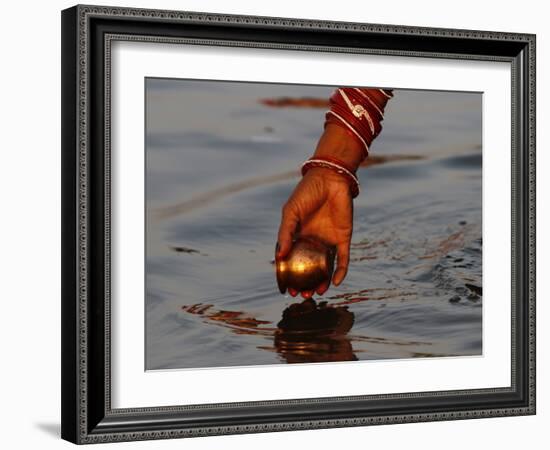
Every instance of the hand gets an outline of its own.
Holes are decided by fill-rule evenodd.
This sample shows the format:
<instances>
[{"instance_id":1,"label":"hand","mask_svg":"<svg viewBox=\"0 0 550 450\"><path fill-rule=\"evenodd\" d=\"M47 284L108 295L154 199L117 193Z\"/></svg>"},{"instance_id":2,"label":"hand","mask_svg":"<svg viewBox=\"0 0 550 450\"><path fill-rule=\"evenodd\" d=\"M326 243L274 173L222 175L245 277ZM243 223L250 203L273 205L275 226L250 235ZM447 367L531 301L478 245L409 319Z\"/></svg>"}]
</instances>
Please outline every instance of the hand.
<instances>
[{"instance_id":1,"label":"hand","mask_svg":"<svg viewBox=\"0 0 550 450\"><path fill-rule=\"evenodd\" d=\"M337 251L337 262L332 281L336 286L340 284L347 274L353 223L353 204L349 185L343 176L327 168L311 168L297 185L294 191L284 206L278 236L279 251L277 257L285 257L292 247L292 238L296 233L315 236L328 243L335 246ZM318 286L315 290L320 296L329 288L330 280ZM311 298L315 291L304 291L300 294L305 298ZM296 296L298 292L290 287L289 292L292 296Z\"/></svg>"},{"instance_id":2,"label":"hand","mask_svg":"<svg viewBox=\"0 0 550 450\"><path fill-rule=\"evenodd\" d=\"M315 236L336 247L337 255L336 269L332 278L333 284L337 286L344 280L348 270L353 221L353 203L350 188L344 176L328 168L315 167L310 169L298 184L283 208L282 218L278 234L278 244L277 257L282 258L286 256L292 247L292 239L296 233ZM343 162L354 171L358 168L362 158L362 148L358 142L339 126L332 124L327 124L317 146L314 157L331 156ZM300 292L304 298L311 298L314 292L322 296L330 286L330 280L311 291ZM289 293L293 296L299 294L296 290L289 288Z\"/></svg>"},{"instance_id":3,"label":"hand","mask_svg":"<svg viewBox=\"0 0 550 450\"><path fill-rule=\"evenodd\" d=\"M315 167L310 168L298 184L284 206L278 236L277 258L284 258L291 249L293 236L298 234L315 236L336 247L336 269L332 278L333 284L337 286L344 280L348 270L353 221L353 203L350 188L344 176L328 168ZM362 149L356 140L351 138L349 134L339 126L332 124L327 124L317 146L314 157L331 156L337 158L354 171L358 168L362 158ZM304 298L311 298L314 292L322 296L330 286L330 279L313 290L300 292ZM289 293L293 296L299 294L296 290L289 288Z\"/></svg>"}]
</instances>

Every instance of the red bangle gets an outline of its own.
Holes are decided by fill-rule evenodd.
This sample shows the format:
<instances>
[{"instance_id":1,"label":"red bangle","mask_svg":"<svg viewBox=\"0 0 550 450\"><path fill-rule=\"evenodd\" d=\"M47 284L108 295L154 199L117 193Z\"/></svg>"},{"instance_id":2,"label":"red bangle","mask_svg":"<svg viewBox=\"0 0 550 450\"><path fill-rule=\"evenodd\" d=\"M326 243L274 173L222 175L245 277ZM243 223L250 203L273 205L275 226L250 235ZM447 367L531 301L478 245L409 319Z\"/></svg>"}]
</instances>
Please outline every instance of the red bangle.
<instances>
[{"instance_id":1,"label":"red bangle","mask_svg":"<svg viewBox=\"0 0 550 450\"><path fill-rule=\"evenodd\" d=\"M334 101L332 104L331 111L336 112L348 122L358 131L368 144L370 144L376 135L379 127L379 120L371 115L369 109L364 107L362 103L356 102L352 102L353 97L351 98L344 93L346 96L347 102L342 95L343 90L341 89L336 91L338 95L334 96ZM352 111L347 101L350 101L354 108L359 108L359 111Z\"/></svg>"},{"instance_id":2,"label":"red bangle","mask_svg":"<svg viewBox=\"0 0 550 450\"><path fill-rule=\"evenodd\" d=\"M351 192L352 198L354 198L358 196L360 192L359 182L354 172L343 162L335 158L319 156L320 157L313 157L307 160L302 164L301 171L302 177L306 174L310 168L317 167L327 168L336 172L342 175L348 184Z\"/></svg>"},{"instance_id":3,"label":"red bangle","mask_svg":"<svg viewBox=\"0 0 550 450\"><path fill-rule=\"evenodd\" d=\"M365 159L368 155L370 144L380 132L382 128L381 123L383 119L384 108L388 100L393 96L392 90L356 88L337 88L330 98L330 109L325 116L325 128L327 123L332 123L340 125L345 130L356 140L361 143L363 149L362 159Z\"/></svg>"}]
</instances>

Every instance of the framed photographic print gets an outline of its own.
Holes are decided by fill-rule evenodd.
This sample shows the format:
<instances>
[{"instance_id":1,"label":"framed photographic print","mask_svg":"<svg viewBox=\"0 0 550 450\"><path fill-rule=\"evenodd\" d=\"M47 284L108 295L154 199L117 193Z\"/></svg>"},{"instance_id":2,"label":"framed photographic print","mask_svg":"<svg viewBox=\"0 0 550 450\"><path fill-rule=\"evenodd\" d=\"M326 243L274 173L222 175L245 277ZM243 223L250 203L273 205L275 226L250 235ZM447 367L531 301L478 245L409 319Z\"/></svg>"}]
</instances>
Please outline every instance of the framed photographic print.
<instances>
[{"instance_id":1,"label":"framed photographic print","mask_svg":"<svg viewBox=\"0 0 550 450\"><path fill-rule=\"evenodd\" d=\"M523 34L76 5L62 12L62 437L76 444L535 414L535 35Z\"/></svg>"}]
</instances>

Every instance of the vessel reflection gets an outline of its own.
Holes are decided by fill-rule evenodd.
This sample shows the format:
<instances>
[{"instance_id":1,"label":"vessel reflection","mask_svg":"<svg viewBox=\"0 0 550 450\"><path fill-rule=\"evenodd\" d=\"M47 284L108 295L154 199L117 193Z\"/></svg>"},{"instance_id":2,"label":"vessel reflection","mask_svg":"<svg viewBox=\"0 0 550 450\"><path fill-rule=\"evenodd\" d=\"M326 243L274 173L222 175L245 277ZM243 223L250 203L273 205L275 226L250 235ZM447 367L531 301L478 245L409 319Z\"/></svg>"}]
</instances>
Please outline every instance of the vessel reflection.
<instances>
[{"instance_id":1,"label":"vessel reflection","mask_svg":"<svg viewBox=\"0 0 550 450\"><path fill-rule=\"evenodd\" d=\"M236 334L254 335L272 337L274 346L260 346L256 348L275 352L287 363L350 361L358 360L353 351L351 341L347 334L352 328L354 321L354 314L348 310L348 306L332 306L324 302L317 303L312 298L299 303L292 304L283 311L281 319L276 328L267 326L272 322L257 319L243 312L237 311L217 310L213 309L213 305L205 304L188 305L181 307L185 312L203 317L210 323L226 327Z\"/></svg>"},{"instance_id":2,"label":"vessel reflection","mask_svg":"<svg viewBox=\"0 0 550 450\"><path fill-rule=\"evenodd\" d=\"M289 363L319 362L352 361L357 360L352 347L351 342L347 335L354 323L354 314L345 307L337 307L329 306L324 302L317 303L312 299L308 299L300 303L292 304L284 310L282 320L278 323L274 341L276 351Z\"/></svg>"}]
</instances>

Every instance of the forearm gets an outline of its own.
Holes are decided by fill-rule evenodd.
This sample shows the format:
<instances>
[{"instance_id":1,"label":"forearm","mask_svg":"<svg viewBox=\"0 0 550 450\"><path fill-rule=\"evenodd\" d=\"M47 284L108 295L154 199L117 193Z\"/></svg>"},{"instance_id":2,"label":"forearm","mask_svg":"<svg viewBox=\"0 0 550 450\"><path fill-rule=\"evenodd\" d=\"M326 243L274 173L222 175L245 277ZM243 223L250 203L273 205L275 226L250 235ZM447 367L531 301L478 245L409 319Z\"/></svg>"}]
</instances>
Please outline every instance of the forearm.
<instances>
[{"instance_id":1,"label":"forearm","mask_svg":"<svg viewBox=\"0 0 550 450\"><path fill-rule=\"evenodd\" d=\"M359 166L363 158L361 144L355 140L350 138L347 132L341 127L335 124L328 123L318 143L315 151L313 157L328 157L335 158L345 163L348 168L355 172Z\"/></svg>"}]
</instances>

